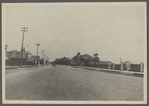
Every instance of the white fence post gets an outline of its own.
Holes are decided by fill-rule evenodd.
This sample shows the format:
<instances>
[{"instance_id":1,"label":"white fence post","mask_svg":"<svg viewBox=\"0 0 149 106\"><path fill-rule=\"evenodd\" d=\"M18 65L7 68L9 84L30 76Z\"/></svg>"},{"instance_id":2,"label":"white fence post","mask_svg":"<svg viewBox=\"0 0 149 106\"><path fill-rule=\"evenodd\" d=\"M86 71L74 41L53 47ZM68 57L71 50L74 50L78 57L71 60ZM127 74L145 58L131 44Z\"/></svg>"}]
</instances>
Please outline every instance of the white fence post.
<instances>
[{"instance_id":1,"label":"white fence post","mask_svg":"<svg viewBox=\"0 0 149 106\"><path fill-rule=\"evenodd\" d=\"M121 62L121 69L123 72L123 62Z\"/></svg>"},{"instance_id":2,"label":"white fence post","mask_svg":"<svg viewBox=\"0 0 149 106\"><path fill-rule=\"evenodd\" d=\"M111 64L109 62L109 69L111 69Z\"/></svg>"},{"instance_id":3,"label":"white fence post","mask_svg":"<svg viewBox=\"0 0 149 106\"><path fill-rule=\"evenodd\" d=\"M128 63L126 64L127 70L128 71L132 70L131 69L131 63Z\"/></svg>"},{"instance_id":4,"label":"white fence post","mask_svg":"<svg viewBox=\"0 0 149 106\"><path fill-rule=\"evenodd\" d=\"M140 72L144 72L144 64L142 63L140 63Z\"/></svg>"}]
</instances>

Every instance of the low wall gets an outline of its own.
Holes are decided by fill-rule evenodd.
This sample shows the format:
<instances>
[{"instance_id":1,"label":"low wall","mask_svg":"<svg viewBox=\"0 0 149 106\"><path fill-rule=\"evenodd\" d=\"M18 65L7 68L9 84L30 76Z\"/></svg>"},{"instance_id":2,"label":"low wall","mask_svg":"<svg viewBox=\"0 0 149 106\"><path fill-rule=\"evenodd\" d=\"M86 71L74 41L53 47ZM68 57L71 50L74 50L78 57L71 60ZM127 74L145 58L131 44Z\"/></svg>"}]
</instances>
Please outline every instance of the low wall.
<instances>
[{"instance_id":1,"label":"low wall","mask_svg":"<svg viewBox=\"0 0 149 106\"><path fill-rule=\"evenodd\" d=\"M107 65L102 65L104 64L96 66L94 67L98 68L102 68L107 69L109 68L109 65L105 64Z\"/></svg>"},{"instance_id":2,"label":"low wall","mask_svg":"<svg viewBox=\"0 0 149 106\"><path fill-rule=\"evenodd\" d=\"M144 71L143 67L144 69L144 65L142 63L140 64L132 64L128 65L121 63L123 64L100 64L97 66L91 66L92 67L98 68L109 69L118 70L129 71L142 72ZM87 66L87 67L91 67L89 66ZM141 67L141 65L142 65L142 66Z\"/></svg>"},{"instance_id":3,"label":"low wall","mask_svg":"<svg viewBox=\"0 0 149 106\"><path fill-rule=\"evenodd\" d=\"M135 71L140 72L141 66L140 64L131 64L131 71Z\"/></svg>"},{"instance_id":4,"label":"low wall","mask_svg":"<svg viewBox=\"0 0 149 106\"><path fill-rule=\"evenodd\" d=\"M21 62L21 59L19 58L10 58L4 62L6 62L6 64L4 65L9 66L19 66ZM28 59L23 58L22 61L22 65L35 65L35 63L27 60Z\"/></svg>"},{"instance_id":5,"label":"low wall","mask_svg":"<svg viewBox=\"0 0 149 106\"><path fill-rule=\"evenodd\" d=\"M119 64L115 64L115 68L113 69L117 70L121 70L121 65Z\"/></svg>"}]
</instances>

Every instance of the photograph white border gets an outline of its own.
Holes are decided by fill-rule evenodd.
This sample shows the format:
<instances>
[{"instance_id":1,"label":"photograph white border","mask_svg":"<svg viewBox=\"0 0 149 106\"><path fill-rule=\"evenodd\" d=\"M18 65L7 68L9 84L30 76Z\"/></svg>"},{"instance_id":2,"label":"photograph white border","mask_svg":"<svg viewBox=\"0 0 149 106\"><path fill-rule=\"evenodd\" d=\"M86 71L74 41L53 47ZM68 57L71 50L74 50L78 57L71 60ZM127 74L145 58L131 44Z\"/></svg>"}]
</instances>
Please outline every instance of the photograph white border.
<instances>
[{"instance_id":1,"label":"photograph white border","mask_svg":"<svg viewBox=\"0 0 149 106\"><path fill-rule=\"evenodd\" d=\"M146 2L109 2L111 3L107 2L91 2L85 3L87 2L79 3L73 3L69 2L65 3L60 2L62 3L41 3L39 4L46 5L50 5L48 4L54 5L52 4L61 5L91 5L108 6L124 6L128 5L137 6L144 6L144 10L146 14L145 14L146 16L144 20L145 22L143 23L146 23L145 26L144 32L146 32L146 36L145 43L144 47L146 48L144 63L144 100L142 101L52 101L34 100L6 100L5 97L5 29L5 21L8 21L6 20L5 19L5 15L8 13L5 13L5 6L20 4L23 5L25 4L30 5L35 5L40 3L2 3L2 104L147 104L147 4Z\"/></svg>"}]
</instances>

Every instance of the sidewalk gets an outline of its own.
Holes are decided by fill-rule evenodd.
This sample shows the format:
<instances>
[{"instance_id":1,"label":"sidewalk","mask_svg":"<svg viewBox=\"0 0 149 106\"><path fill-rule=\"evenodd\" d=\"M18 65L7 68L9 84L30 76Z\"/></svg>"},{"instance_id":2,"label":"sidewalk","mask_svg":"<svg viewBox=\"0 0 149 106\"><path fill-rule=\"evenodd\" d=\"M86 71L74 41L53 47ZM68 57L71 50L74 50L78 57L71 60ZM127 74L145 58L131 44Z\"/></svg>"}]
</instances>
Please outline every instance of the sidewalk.
<instances>
[{"instance_id":1,"label":"sidewalk","mask_svg":"<svg viewBox=\"0 0 149 106\"><path fill-rule=\"evenodd\" d=\"M5 66L5 69L17 69L19 67L17 66Z\"/></svg>"},{"instance_id":2,"label":"sidewalk","mask_svg":"<svg viewBox=\"0 0 149 106\"><path fill-rule=\"evenodd\" d=\"M80 68L87 69L99 71L109 72L122 74L127 75L131 75L136 76L134 75L139 76L144 76L144 74L145 73L141 72L127 71L116 70L110 69L94 68L92 67L78 66L76 67Z\"/></svg>"},{"instance_id":3,"label":"sidewalk","mask_svg":"<svg viewBox=\"0 0 149 106\"><path fill-rule=\"evenodd\" d=\"M18 69L20 67L18 66L5 66L5 69ZM35 65L22 65L22 68L33 67L35 67Z\"/></svg>"}]
</instances>

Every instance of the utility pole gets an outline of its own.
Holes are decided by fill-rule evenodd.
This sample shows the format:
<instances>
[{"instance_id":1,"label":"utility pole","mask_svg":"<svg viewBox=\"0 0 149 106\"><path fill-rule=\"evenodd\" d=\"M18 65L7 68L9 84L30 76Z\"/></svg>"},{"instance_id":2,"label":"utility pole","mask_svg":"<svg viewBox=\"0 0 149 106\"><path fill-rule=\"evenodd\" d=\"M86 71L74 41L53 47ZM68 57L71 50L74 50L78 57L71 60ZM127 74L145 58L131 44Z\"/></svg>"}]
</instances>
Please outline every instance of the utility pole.
<instances>
[{"instance_id":1,"label":"utility pole","mask_svg":"<svg viewBox=\"0 0 149 106\"><path fill-rule=\"evenodd\" d=\"M43 54L44 50L42 50L42 60L43 58Z\"/></svg>"},{"instance_id":2,"label":"utility pole","mask_svg":"<svg viewBox=\"0 0 149 106\"><path fill-rule=\"evenodd\" d=\"M25 27L21 27L22 30L20 31L23 31L22 43L21 50L21 57L20 68L22 64L22 55L23 47L24 37L24 33L28 31L27 29L29 29Z\"/></svg>"},{"instance_id":3,"label":"utility pole","mask_svg":"<svg viewBox=\"0 0 149 106\"><path fill-rule=\"evenodd\" d=\"M42 66L44 64L44 60L43 55L44 50L42 50Z\"/></svg>"},{"instance_id":4,"label":"utility pole","mask_svg":"<svg viewBox=\"0 0 149 106\"><path fill-rule=\"evenodd\" d=\"M37 48L37 55L36 60L37 58L37 65L38 63L38 47L41 45L38 43L36 44Z\"/></svg>"},{"instance_id":5,"label":"utility pole","mask_svg":"<svg viewBox=\"0 0 149 106\"><path fill-rule=\"evenodd\" d=\"M46 55L44 53L44 64L46 64Z\"/></svg>"}]
</instances>

